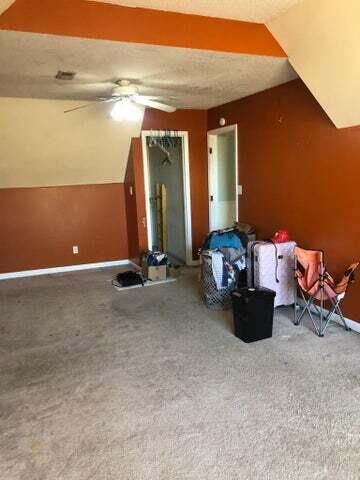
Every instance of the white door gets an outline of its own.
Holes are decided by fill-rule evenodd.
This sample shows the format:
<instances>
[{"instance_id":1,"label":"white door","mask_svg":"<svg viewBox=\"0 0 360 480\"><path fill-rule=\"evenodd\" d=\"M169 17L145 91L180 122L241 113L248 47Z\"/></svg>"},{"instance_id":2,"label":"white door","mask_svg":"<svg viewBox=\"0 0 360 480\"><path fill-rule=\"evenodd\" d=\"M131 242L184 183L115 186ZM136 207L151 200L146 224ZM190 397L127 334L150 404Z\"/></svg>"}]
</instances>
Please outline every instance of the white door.
<instances>
[{"instance_id":1,"label":"white door","mask_svg":"<svg viewBox=\"0 0 360 480\"><path fill-rule=\"evenodd\" d=\"M208 137L209 151L209 198L210 220L210 230L215 230L230 227L238 220L237 187L237 142L236 127L225 127L224 129L220 129L209 133Z\"/></svg>"}]
</instances>

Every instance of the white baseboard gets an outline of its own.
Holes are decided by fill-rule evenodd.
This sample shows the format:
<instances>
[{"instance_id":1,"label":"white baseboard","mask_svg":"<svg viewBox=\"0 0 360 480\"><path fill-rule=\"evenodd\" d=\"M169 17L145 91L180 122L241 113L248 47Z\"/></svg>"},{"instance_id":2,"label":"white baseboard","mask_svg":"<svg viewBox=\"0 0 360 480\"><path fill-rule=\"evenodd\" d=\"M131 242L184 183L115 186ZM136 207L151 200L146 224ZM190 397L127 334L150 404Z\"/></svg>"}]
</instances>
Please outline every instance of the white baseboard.
<instances>
[{"instance_id":1,"label":"white baseboard","mask_svg":"<svg viewBox=\"0 0 360 480\"><path fill-rule=\"evenodd\" d=\"M359 323L345 317L346 322L350 329L355 332L360 334L360 325ZM342 324L339 318L334 318L334 319L337 323L341 323Z\"/></svg>"},{"instance_id":2,"label":"white baseboard","mask_svg":"<svg viewBox=\"0 0 360 480\"><path fill-rule=\"evenodd\" d=\"M5 280L19 278L36 276L54 274L71 272L78 271L95 269L112 267L119 266L130 265L138 268L138 266L129 260L117 260L115 261L111 261L94 263L73 265L69 266L64 266L48 268L32 270L13 272L6 273L0 274L0 280Z\"/></svg>"},{"instance_id":3,"label":"white baseboard","mask_svg":"<svg viewBox=\"0 0 360 480\"><path fill-rule=\"evenodd\" d=\"M346 317L344 317L347 324L349 328L353 331L357 333L360 333L360 323L354 321ZM343 324L339 315L338 314L334 314L332 320L333 321L341 325L343 325ZM298 304L302 306L304 306L304 301L300 298L298 298ZM315 314L317 313L315 308L313 307L312 307L311 311ZM325 315L329 313L329 310L328 310L324 308Z\"/></svg>"}]
</instances>

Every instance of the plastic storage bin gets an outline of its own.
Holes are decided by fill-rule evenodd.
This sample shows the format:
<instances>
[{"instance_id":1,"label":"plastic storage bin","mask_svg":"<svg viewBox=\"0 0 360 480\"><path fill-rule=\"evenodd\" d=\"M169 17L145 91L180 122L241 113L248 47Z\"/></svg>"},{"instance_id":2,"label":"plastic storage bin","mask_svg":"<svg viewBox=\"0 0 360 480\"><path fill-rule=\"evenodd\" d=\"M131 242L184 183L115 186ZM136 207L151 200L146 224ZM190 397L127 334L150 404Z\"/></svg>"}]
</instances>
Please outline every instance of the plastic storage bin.
<instances>
[{"instance_id":1,"label":"plastic storage bin","mask_svg":"<svg viewBox=\"0 0 360 480\"><path fill-rule=\"evenodd\" d=\"M232 295L234 326L235 335L246 343L248 343L272 337L273 321L275 292L265 288L241 288L234 291Z\"/></svg>"}]
</instances>

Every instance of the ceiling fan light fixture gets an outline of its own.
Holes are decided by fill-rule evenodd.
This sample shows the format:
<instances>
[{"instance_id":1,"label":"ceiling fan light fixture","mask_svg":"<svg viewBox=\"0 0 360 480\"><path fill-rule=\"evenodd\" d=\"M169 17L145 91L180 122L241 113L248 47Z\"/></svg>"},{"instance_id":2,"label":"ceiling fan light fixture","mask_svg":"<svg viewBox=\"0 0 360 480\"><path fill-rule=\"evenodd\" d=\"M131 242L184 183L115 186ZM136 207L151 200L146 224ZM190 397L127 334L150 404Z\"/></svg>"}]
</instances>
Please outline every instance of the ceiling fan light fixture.
<instances>
[{"instance_id":1,"label":"ceiling fan light fixture","mask_svg":"<svg viewBox=\"0 0 360 480\"><path fill-rule=\"evenodd\" d=\"M112 109L110 114L113 120L118 122L125 121L137 121L141 120L143 114L142 110L129 99L125 98L115 103Z\"/></svg>"}]
</instances>

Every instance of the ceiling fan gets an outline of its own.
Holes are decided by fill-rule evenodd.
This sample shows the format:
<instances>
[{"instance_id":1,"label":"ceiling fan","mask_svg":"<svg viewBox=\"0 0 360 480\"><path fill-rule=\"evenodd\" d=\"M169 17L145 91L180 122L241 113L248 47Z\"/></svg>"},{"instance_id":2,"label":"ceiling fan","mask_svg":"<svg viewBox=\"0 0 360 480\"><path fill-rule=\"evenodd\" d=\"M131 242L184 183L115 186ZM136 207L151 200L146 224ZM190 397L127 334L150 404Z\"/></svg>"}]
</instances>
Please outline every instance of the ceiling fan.
<instances>
[{"instance_id":1,"label":"ceiling fan","mask_svg":"<svg viewBox=\"0 0 360 480\"><path fill-rule=\"evenodd\" d=\"M136 106L139 105L156 109L169 113L175 112L177 108L157 101L157 97L140 95L138 87L130 82L129 80L119 80L115 82L109 98L101 98L96 102L91 103L66 110L64 113L68 113L95 105L108 103L114 105L111 111L112 118L117 121L128 120L137 120L141 118L143 112Z\"/></svg>"}]
</instances>

